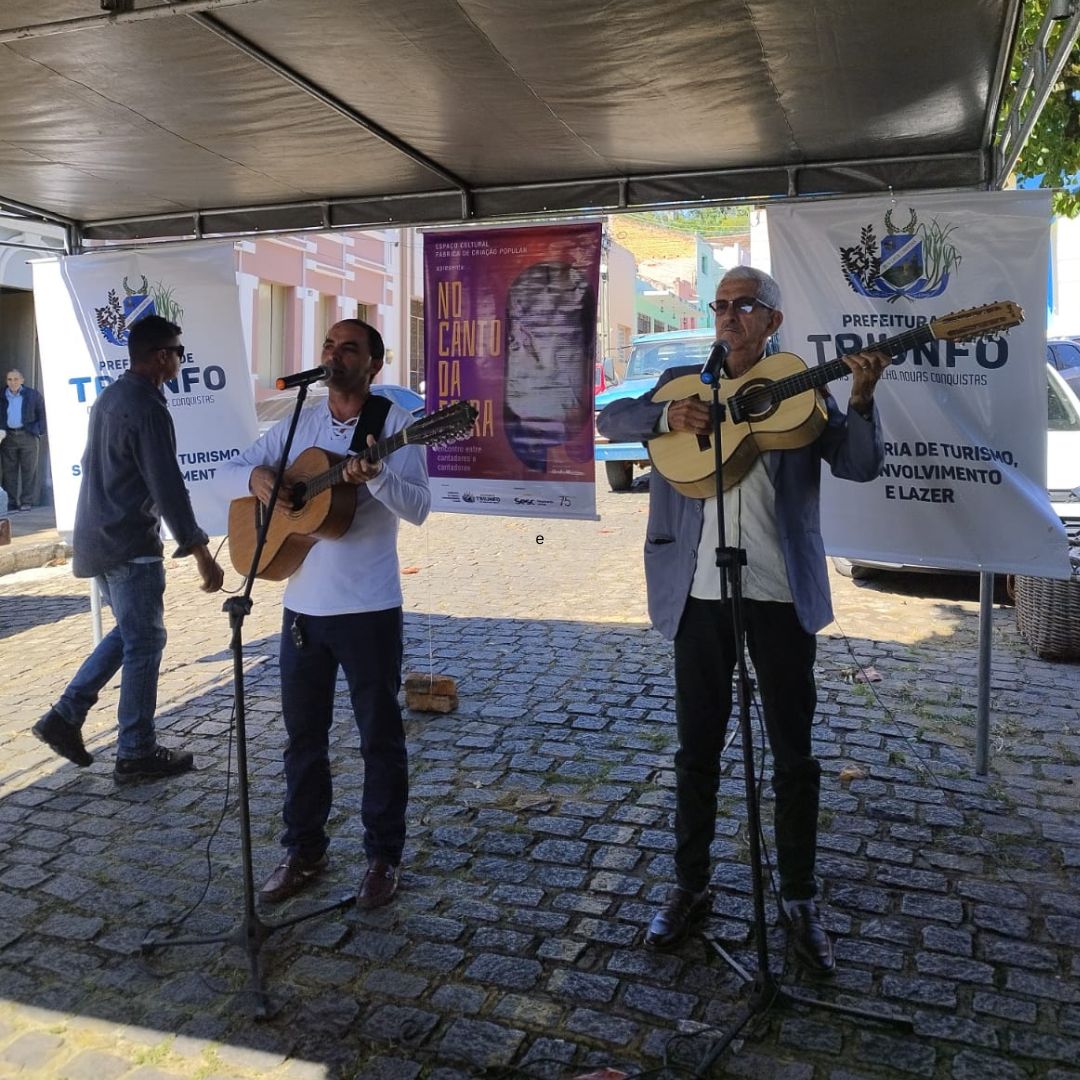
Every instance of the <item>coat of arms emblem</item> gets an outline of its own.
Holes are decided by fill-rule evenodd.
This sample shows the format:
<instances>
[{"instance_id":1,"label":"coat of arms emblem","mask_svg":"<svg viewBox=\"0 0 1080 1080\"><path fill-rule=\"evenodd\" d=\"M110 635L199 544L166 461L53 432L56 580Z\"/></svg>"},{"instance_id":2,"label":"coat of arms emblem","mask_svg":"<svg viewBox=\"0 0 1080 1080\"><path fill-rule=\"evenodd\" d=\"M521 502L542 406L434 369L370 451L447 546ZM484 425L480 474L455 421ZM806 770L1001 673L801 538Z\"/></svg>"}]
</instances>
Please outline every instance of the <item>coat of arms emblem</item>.
<instances>
[{"instance_id":1,"label":"coat of arms emblem","mask_svg":"<svg viewBox=\"0 0 1080 1080\"><path fill-rule=\"evenodd\" d=\"M118 346L126 345L128 337L128 327L143 316L155 313L154 299L149 294L149 282L143 274L140 289L131 289L126 275L123 280L123 287L126 294L121 303L115 288L108 291L106 306L95 309L96 319L99 330L109 343Z\"/></svg>"},{"instance_id":2,"label":"coat of arms emblem","mask_svg":"<svg viewBox=\"0 0 1080 1080\"><path fill-rule=\"evenodd\" d=\"M910 218L902 228L894 223L892 208L884 216L886 235L878 242L872 224L862 227L859 243L852 247L840 247L841 268L849 285L858 295L895 302L898 298L923 299L941 296L961 262L961 255L949 238L956 226L941 227L935 218L929 225L919 223L915 209L909 208Z\"/></svg>"}]
</instances>

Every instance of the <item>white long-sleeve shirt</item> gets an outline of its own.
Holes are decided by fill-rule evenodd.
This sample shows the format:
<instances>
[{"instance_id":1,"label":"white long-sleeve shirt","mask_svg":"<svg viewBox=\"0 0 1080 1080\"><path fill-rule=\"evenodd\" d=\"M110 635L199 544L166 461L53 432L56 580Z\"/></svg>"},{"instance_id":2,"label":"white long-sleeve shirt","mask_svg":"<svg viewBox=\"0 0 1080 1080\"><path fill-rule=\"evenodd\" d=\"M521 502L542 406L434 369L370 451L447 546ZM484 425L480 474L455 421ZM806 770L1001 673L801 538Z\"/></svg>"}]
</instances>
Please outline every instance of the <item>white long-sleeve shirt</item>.
<instances>
[{"instance_id":1,"label":"white long-sleeve shirt","mask_svg":"<svg viewBox=\"0 0 1080 1080\"><path fill-rule=\"evenodd\" d=\"M420 526L431 510L425 446L406 445L384 459L381 474L357 488L357 510L349 528L339 539L318 541L286 585L284 605L294 612L314 616L336 615L383 610L399 606L403 603L396 545L399 518ZM214 483L225 499L248 496L251 471L258 466L275 466L283 448L290 421L287 417L268 431L245 451L218 468ZM340 455L347 454L356 425L343 425L333 419L326 400L303 408L290 452L290 466L304 449L315 446ZM412 422L409 412L393 403L379 438L392 436Z\"/></svg>"}]
</instances>

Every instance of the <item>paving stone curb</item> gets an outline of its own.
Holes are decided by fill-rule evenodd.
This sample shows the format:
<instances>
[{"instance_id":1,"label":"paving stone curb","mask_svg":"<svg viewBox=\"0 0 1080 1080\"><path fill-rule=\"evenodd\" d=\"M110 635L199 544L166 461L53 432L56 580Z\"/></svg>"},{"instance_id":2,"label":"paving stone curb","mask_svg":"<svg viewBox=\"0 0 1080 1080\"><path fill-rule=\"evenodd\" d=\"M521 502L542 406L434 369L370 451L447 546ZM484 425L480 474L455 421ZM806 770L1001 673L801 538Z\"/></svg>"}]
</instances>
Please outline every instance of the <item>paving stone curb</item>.
<instances>
[{"instance_id":1,"label":"paving stone curb","mask_svg":"<svg viewBox=\"0 0 1080 1080\"><path fill-rule=\"evenodd\" d=\"M62 540L45 540L26 543L0 546L0 576L6 575L25 570L55 565L65 562L70 559L72 554L70 546Z\"/></svg>"}]
</instances>

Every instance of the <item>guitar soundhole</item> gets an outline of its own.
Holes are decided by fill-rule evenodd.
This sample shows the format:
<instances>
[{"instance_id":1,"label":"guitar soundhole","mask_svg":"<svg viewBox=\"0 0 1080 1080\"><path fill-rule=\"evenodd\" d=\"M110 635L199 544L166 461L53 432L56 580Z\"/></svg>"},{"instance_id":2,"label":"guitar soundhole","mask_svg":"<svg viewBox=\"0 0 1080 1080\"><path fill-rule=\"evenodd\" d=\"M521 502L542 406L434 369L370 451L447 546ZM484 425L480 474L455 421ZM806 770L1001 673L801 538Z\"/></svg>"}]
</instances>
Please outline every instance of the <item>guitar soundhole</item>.
<instances>
[{"instance_id":1,"label":"guitar soundhole","mask_svg":"<svg viewBox=\"0 0 1080 1080\"><path fill-rule=\"evenodd\" d=\"M704 452L710 450L712 445L710 436L698 435L697 440L698 448L700 452Z\"/></svg>"},{"instance_id":2,"label":"guitar soundhole","mask_svg":"<svg viewBox=\"0 0 1080 1080\"><path fill-rule=\"evenodd\" d=\"M736 396L738 421L748 423L759 422L771 416L778 409L778 403L774 401L771 391L772 382L768 380L760 380L746 383Z\"/></svg>"}]
</instances>

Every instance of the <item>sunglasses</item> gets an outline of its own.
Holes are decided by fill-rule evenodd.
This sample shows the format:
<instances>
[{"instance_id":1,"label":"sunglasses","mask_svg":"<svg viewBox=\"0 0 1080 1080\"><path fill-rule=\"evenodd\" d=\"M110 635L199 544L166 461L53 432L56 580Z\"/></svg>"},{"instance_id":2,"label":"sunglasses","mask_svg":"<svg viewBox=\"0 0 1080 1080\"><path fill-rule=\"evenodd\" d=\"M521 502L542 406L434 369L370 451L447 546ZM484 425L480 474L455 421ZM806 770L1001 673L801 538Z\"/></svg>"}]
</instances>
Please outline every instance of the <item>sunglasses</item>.
<instances>
[{"instance_id":1,"label":"sunglasses","mask_svg":"<svg viewBox=\"0 0 1080 1080\"><path fill-rule=\"evenodd\" d=\"M708 307L718 315L725 315L730 305L737 314L748 315L758 307L774 310L772 307L753 297L739 297L731 301L724 299L718 299L709 303Z\"/></svg>"},{"instance_id":2,"label":"sunglasses","mask_svg":"<svg viewBox=\"0 0 1080 1080\"><path fill-rule=\"evenodd\" d=\"M175 353L178 359L182 359L185 354L185 345L170 345L160 347L159 351L164 351L170 353Z\"/></svg>"}]
</instances>

